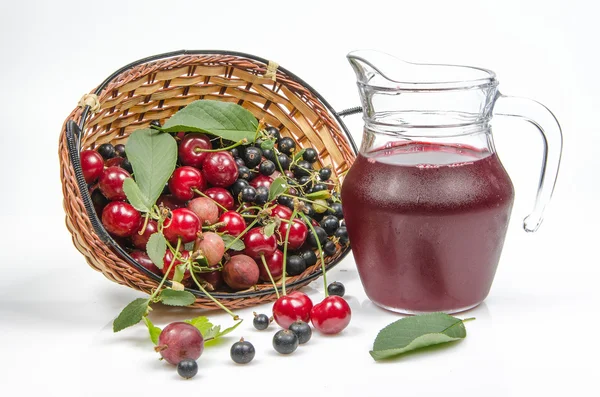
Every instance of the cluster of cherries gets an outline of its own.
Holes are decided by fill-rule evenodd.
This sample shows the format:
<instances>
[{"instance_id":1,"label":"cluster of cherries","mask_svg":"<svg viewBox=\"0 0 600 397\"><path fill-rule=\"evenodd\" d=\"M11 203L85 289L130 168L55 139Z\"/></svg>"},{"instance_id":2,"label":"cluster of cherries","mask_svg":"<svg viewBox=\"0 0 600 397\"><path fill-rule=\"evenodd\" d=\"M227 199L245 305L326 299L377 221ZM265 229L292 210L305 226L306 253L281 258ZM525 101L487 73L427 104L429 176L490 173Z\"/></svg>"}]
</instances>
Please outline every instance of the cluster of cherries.
<instances>
[{"instance_id":1,"label":"cluster of cherries","mask_svg":"<svg viewBox=\"0 0 600 397\"><path fill-rule=\"evenodd\" d=\"M105 228L120 245L128 249L131 257L148 270L173 280L176 266L186 265L181 283L190 288L195 284L204 291L238 291L253 288L260 282L275 284L281 277L301 275L325 256L333 256L348 240L339 194L339 184L333 181L331 168L315 168L319 157L316 150L308 148L298 153L294 139L280 136L278 128L268 127L254 144L231 143L199 133L180 133L175 136L178 141L178 164L157 202L162 214L167 214L164 223L145 217L128 202L123 187L124 179L135 177L123 145L102 144L95 150L83 150L80 157L83 175L90 188L92 200ZM350 322L350 309L343 297L332 294L316 305L302 292L296 291L286 294L283 280L283 293L273 305L273 318L284 329L277 333L273 343L276 350L286 354L286 343L277 341L293 340L290 329L307 327L295 323L301 320L310 330L309 321L319 331L326 334L339 333ZM161 231L169 245L164 256L162 270L156 266L145 251L150 235ZM182 343L196 346L195 353L188 357L167 358L170 348L159 351L164 358L176 365L185 360L197 359L198 334L190 331L187 323L174 323L174 329L183 329L196 340ZM269 201L270 187L277 178L285 180L286 189ZM161 332L161 338L180 334L167 328ZM236 251L234 242L243 241L244 250ZM238 349L248 350L248 342L240 341ZM183 371L194 367L187 361ZM175 346L173 341L159 345Z\"/></svg>"}]
</instances>

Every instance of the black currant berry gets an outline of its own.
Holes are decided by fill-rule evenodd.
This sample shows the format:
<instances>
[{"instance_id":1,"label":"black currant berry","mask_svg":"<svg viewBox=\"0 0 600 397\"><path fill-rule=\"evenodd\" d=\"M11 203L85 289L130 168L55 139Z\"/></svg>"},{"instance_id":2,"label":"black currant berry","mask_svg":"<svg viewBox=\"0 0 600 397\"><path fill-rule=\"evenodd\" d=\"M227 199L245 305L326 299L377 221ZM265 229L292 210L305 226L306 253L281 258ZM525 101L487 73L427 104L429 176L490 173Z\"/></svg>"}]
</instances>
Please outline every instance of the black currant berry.
<instances>
[{"instance_id":1,"label":"black currant berry","mask_svg":"<svg viewBox=\"0 0 600 397\"><path fill-rule=\"evenodd\" d=\"M125 145L123 144L118 144L114 146L116 156L117 156L125 158L126 156Z\"/></svg>"},{"instance_id":2,"label":"black currant berry","mask_svg":"<svg viewBox=\"0 0 600 397\"><path fill-rule=\"evenodd\" d=\"M266 129L266 131L267 135L271 137L275 138L276 142L279 142L280 138L280 130L275 127L271 126Z\"/></svg>"},{"instance_id":3,"label":"black currant berry","mask_svg":"<svg viewBox=\"0 0 600 397\"><path fill-rule=\"evenodd\" d=\"M259 165L260 162L262 157L262 153L261 149L257 147L250 146L246 148L244 155L244 160L247 167L251 169L254 168Z\"/></svg>"},{"instance_id":4,"label":"black currant berry","mask_svg":"<svg viewBox=\"0 0 600 397\"><path fill-rule=\"evenodd\" d=\"M327 186L325 184L321 183L316 183L312 188L312 190L313 192L322 191L328 190Z\"/></svg>"},{"instance_id":5,"label":"black currant berry","mask_svg":"<svg viewBox=\"0 0 600 397\"><path fill-rule=\"evenodd\" d=\"M198 365L196 361L191 359L184 359L177 364L177 371L180 376L186 379L192 378L197 374L198 370Z\"/></svg>"},{"instance_id":6,"label":"black currant berry","mask_svg":"<svg viewBox=\"0 0 600 397\"><path fill-rule=\"evenodd\" d=\"M106 143L101 145L97 148L97 152L106 160L115 157L116 154L115 149L113 145L109 143Z\"/></svg>"},{"instance_id":7,"label":"black currant berry","mask_svg":"<svg viewBox=\"0 0 600 397\"><path fill-rule=\"evenodd\" d=\"M317 256L315 252L311 250L305 250L307 251L303 251L300 255L305 261L307 267L314 266L317 262Z\"/></svg>"},{"instance_id":8,"label":"black currant berry","mask_svg":"<svg viewBox=\"0 0 600 397\"><path fill-rule=\"evenodd\" d=\"M229 151L234 158L236 158L240 157L240 150L236 147L229 150Z\"/></svg>"},{"instance_id":9,"label":"black currant berry","mask_svg":"<svg viewBox=\"0 0 600 397\"><path fill-rule=\"evenodd\" d=\"M259 186L256 190L256 195L254 201L255 204L261 206L267 203L268 200L269 190L270 189L265 186Z\"/></svg>"},{"instance_id":10,"label":"black currant berry","mask_svg":"<svg viewBox=\"0 0 600 397\"><path fill-rule=\"evenodd\" d=\"M304 202L304 213L309 217L313 217L315 216L315 212L314 207L310 204L306 202Z\"/></svg>"},{"instance_id":11,"label":"black currant berry","mask_svg":"<svg viewBox=\"0 0 600 397\"><path fill-rule=\"evenodd\" d=\"M295 178L299 178L305 176L310 176L312 169L312 165L308 162L303 160L298 162L297 162L293 170Z\"/></svg>"},{"instance_id":12,"label":"black currant berry","mask_svg":"<svg viewBox=\"0 0 600 397\"><path fill-rule=\"evenodd\" d=\"M234 198L238 198L239 194L242 192L243 188L249 186L249 182L243 179L237 179L231 187L232 193L234 197Z\"/></svg>"},{"instance_id":13,"label":"black currant berry","mask_svg":"<svg viewBox=\"0 0 600 397\"><path fill-rule=\"evenodd\" d=\"M340 243L344 245L348 243L349 239L347 230L346 226L341 226L334 232L334 236L338 238Z\"/></svg>"},{"instance_id":14,"label":"black currant berry","mask_svg":"<svg viewBox=\"0 0 600 397\"><path fill-rule=\"evenodd\" d=\"M287 257L286 262L286 271L289 276L295 276L300 274L306 270L306 262L304 258L298 255L292 255Z\"/></svg>"},{"instance_id":15,"label":"black currant berry","mask_svg":"<svg viewBox=\"0 0 600 397\"><path fill-rule=\"evenodd\" d=\"M260 173L264 175L269 176L275 172L276 168L275 164L270 160L265 160L260 164L259 169Z\"/></svg>"},{"instance_id":16,"label":"black currant berry","mask_svg":"<svg viewBox=\"0 0 600 397\"><path fill-rule=\"evenodd\" d=\"M269 149L263 149L263 157L275 163L275 153L273 150Z\"/></svg>"},{"instance_id":17,"label":"black currant berry","mask_svg":"<svg viewBox=\"0 0 600 397\"><path fill-rule=\"evenodd\" d=\"M294 333L295 333L298 339L299 344L304 344L308 342L311 338L312 334L312 330L309 324L303 321L299 320L290 325L288 329Z\"/></svg>"},{"instance_id":18,"label":"black currant berry","mask_svg":"<svg viewBox=\"0 0 600 397\"><path fill-rule=\"evenodd\" d=\"M153 120L150 122L150 126L153 127L158 127L158 128L162 127L161 123L157 120Z\"/></svg>"},{"instance_id":19,"label":"black currant berry","mask_svg":"<svg viewBox=\"0 0 600 397\"><path fill-rule=\"evenodd\" d=\"M293 139L289 137L284 137L279 140L278 145L279 152L289 155L295 150L296 146L296 145Z\"/></svg>"},{"instance_id":20,"label":"black currant berry","mask_svg":"<svg viewBox=\"0 0 600 397\"><path fill-rule=\"evenodd\" d=\"M336 244L329 240L328 239L322 247L324 253L326 257L333 256L336 252L337 249Z\"/></svg>"},{"instance_id":21,"label":"black currant berry","mask_svg":"<svg viewBox=\"0 0 600 397\"><path fill-rule=\"evenodd\" d=\"M287 170L289 170L291 162L291 158L286 155L282 153L280 153L277 157L279 164L284 171Z\"/></svg>"},{"instance_id":22,"label":"black currant berry","mask_svg":"<svg viewBox=\"0 0 600 397\"><path fill-rule=\"evenodd\" d=\"M328 209L327 214L334 215L339 219L343 219L344 215L343 217L342 204L340 203L333 203L328 206L332 209Z\"/></svg>"},{"instance_id":23,"label":"black currant berry","mask_svg":"<svg viewBox=\"0 0 600 397\"><path fill-rule=\"evenodd\" d=\"M286 196L279 196L277 200L279 204L283 205L291 209L293 209L294 205L293 202L293 198Z\"/></svg>"},{"instance_id":24,"label":"black currant berry","mask_svg":"<svg viewBox=\"0 0 600 397\"><path fill-rule=\"evenodd\" d=\"M241 197L243 202L252 202L255 200L256 194L257 193L255 188L251 186L245 186L241 191Z\"/></svg>"},{"instance_id":25,"label":"black currant berry","mask_svg":"<svg viewBox=\"0 0 600 397\"><path fill-rule=\"evenodd\" d=\"M329 295L334 295L338 296L343 297L345 293L345 289L344 285L340 282L336 282L331 283L327 288L327 291Z\"/></svg>"},{"instance_id":26,"label":"black currant berry","mask_svg":"<svg viewBox=\"0 0 600 397\"><path fill-rule=\"evenodd\" d=\"M241 158L235 158L235 162L238 167L241 167L246 165L243 159Z\"/></svg>"},{"instance_id":27,"label":"black currant berry","mask_svg":"<svg viewBox=\"0 0 600 397\"><path fill-rule=\"evenodd\" d=\"M242 166L238 167L238 177L241 179L247 180L247 181L251 180L251 172L249 168L245 166Z\"/></svg>"},{"instance_id":28,"label":"black currant berry","mask_svg":"<svg viewBox=\"0 0 600 397\"><path fill-rule=\"evenodd\" d=\"M314 234L312 230L309 230L307 241L310 246L314 248L317 248L317 238L322 246L324 245L327 239L327 234L324 229L319 226L314 226L315 233ZM314 236L316 232L317 237Z\"/></svg>"},{"instance_id":29,"label":"black currant berry","mask_svg":"<svg viewBox=\"0 0 600 397\"><path fill-rule=\"evenodd\" d=\"M322 181L326 181L331 177L332 171L330 168L323 168L319 170L319 177Z\"/></svg>"},{"instance_id":30,"label":"black currant berry","mask_svg":"<svg viewBox=\"0 0 600 397\"><path fill-rule=\"evenodd\" d=\"M280 330L274 335L273 340L273 346L275 350L281 354L291 354L298 348L299 342L297 335L293 332L289 330Z\"/></svg>"},{"instance_id":31,"label":"black currant berry","mask_svg":"<svg viewBox=\"0 0 600 397\"><path fill-rule=\"evenodd\" d=\"M313 184L311 179L310 176L303 176L299 178L298 179L298 185L299 185L304 189L306 190L311 189Z\"/></svg>"},{"instance_id":32,"label":"black currant berry","mask_svg":"<svg viewBox=\"0 0 600 397\"><path fill-rule=\"evenodd\" d=\"M254 313L253 326L258 330L263 330L267 328L268 328L269 324L270 324L271 320L266 314L258 314Z\"/></svg>"},{"instance_id":33,"label":"black currant berry","mask_svg":"<svg viewBox=\"0 0 600 397\"><path fill-rule=\"evenodd\" d=\"M133 173L133 169L131 164L127 158L126 158L122 161L121 165L121 169L122 168L131 174Z\"/></svg>"},{"instance_id":34,"label":"black currant berry","mask_svg":"<svg viewBox=\"0 0 600 397\"><path fill-rule=\"evenodd\" d=\"M250 342L246 341L242 338L237 342L233 344L230 350L230 355L233 361L239 364L246 364L252 361L255 355L255 348Z\"/></svg>"},{"instance_id":35,"label":"black currant berry","mask_svg":"<svg viewBox=\"0 0 600 397\"><path fill-rule=\"evenodd\" d=\"M339 222L338 218L333 215L327 215L323 217L323 218L320 222L320 226L325 230L328 236L329 236L333 235L336 230L337 230L339 226Z\"/></svg>"},{"instance_id":36,"label":"black currant berry","mask_svg":"<svg viewBox=\"0 0 600 397\"><path fill-rule=\"evenodd\" d=\"M303 159L308 162L311 163L312 163L316 162L318 155L317 151L315 149L311 148L307 148L303 154Z\"/></svg>"}]
</instances>

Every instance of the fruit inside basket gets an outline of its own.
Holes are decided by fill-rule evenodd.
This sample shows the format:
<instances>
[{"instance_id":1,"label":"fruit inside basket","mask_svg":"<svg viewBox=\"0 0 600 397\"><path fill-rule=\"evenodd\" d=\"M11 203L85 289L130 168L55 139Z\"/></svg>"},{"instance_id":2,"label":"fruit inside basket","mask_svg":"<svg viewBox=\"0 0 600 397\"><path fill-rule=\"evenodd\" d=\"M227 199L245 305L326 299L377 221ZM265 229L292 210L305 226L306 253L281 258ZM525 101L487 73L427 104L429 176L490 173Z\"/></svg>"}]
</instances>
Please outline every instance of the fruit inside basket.
<instances>
[{"instance_id":1,"label":"fruit inside basket","mask_svg":"<svg viewBox=\"0 0 600 397\"><path fill-rule=\"evenodd\" d=\"M192 294L195 306L212 307L223 299L231 308L248 306L274 299L281 289L297 289L322 274L323 269L334 265L350 250L338 192L345 173L354 159L355 147L339 118L327 103L305 83L289 72L259 58L241 54L195 53L166 54L129 65L110 77L69 116L62 133L60 150L67 225L73 234L75 244L91 265L113 280L150 293L165 283L175 290L184 288Z\"/></svg>"}]
</instances>

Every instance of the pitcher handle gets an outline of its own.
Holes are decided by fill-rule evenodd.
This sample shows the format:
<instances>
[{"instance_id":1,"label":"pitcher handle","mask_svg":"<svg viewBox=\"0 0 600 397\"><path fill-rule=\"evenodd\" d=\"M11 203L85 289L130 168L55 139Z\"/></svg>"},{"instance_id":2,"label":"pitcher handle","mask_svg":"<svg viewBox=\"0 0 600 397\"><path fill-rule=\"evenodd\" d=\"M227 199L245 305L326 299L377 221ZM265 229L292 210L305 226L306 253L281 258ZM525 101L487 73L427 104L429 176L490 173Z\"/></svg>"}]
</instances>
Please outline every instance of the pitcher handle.
<instances>
[{"instance_id":1,"label":"pitcher handle","mask_svg":"<svg viewBox=\"0 0 600 397\"><path fill-rule=\"evenodd\" d=\"M533 210L523 221L523 226L526 232L535 232L542 223L544 211L552 196L556 182L560 165L562 149L562 131L559 122L551 111L540 102L525 98L505 96L498 93L493 110L494 115L508 116L521 118L533 124L542 134L544 145L544 149L542 165L538 189L535 204Z\"/></svg>"}]
</instances>

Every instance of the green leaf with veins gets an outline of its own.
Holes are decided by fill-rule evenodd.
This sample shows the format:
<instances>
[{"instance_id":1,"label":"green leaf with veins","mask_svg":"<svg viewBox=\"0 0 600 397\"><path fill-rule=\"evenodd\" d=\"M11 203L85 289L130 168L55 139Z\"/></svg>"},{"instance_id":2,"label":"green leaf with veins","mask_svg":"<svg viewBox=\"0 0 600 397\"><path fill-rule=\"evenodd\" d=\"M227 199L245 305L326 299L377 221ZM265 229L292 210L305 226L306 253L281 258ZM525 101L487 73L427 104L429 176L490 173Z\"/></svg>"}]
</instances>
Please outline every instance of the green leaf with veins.
<instances>
[{"instance_id":1,"label":"green leaf with veins","mask_svg":"<svg viewBox=\"0 0 600 397\"><path fill-rule=\"evenodd\" d=\"M150 338L152 342L156 345L158 344L158 339L162 331L161 328L154 326L154 325L147 316L144 316L143 319L148 329Z\"/></svg>"},{"instance_id":2,"label":"green leaf with veins","mask_svg":"<svg viewBox=\"0 0 600 397\"><path fill-rule=\"evenodd\" d=\"M137 298L126 306L117 317L113 323L113 332L118 332L126 328L134 325L141 321L142 319L147 313L150 301L149 299L143 298Z\"/></svg>"},{"instance_id":3,"label":"green leaf with veins","mask_svg":"<svg viewBox=\"0 0 600 397\"><path fill-rule=\"evenodd\" d=\"M162 303L171 306L189 306L195 302L195 296L188 291L182 290L175 290L167 288L161 291L159 298Z\"/></svg>"},{"instance_id":4,"label":"green leaf with veins","mask_svg":"<svg viewBox=\"0 0 600 397\"><path fill-rule=\"evenodd\" d=\"M227 234L220 235L224 242L226 247L233 242L233 244L228 248L237 251L241 251L245 249L245 245L241 239L236 239L235 237L228 234Z\"/></svg>"},{"instance_id":5,"label":"green leaf with veins","mask_svg":"<svg viewBox=\"0 0 600 397\"><path fill-rule=\"evenodd\" d=\"M280 177L275 178L271 184L269 191L268 200L268 201L272 201L273 200L283 193L288 189L288 185L284 177L278 176Z\"/></svg>"},{"instance_id":6,"label":"green leaf with veins","mask_svg":"<svg viewBox=\"0 0 600 397\"><path fill-rule=\"evenodd\" d=\"M156 202L163 190L165 185L173 172L175 168L177 159L177 144L175 140L171 135L162 133L158 131L150 129L141 129L133 132L128 139L126 145L126 151L127 157L133 168L136 183L139 189L139 196L145 200L146 207L151 208Z\"/></svg>"},{"instance_id":7,"label":"green leaf with veins","mask_svg":"<svg viewBox=\"0 0 600 397\"><path fill-rule=\"evenodd\" d=\"M139 187L135 181L131 178L126 178L123 182L123 190L126 195L127 199L132 206L137 210L145 213L149 213L153 204L141 191Z\"/></svg>"},{"instance_id":8,"label":"green leaf with veins","mask_svg":"<svg viewBox=\"0 0 600 397\"><path fill-rule=\"evenodd\" d=\"M164 257L167 249L167 245L165 237L162 233L156 232L150 236L146 245L146 250L148 255L152 261L159 269L163 269Z\"/></svg>"},{"instance_id":9,"label":"green leaf with veins","mask_svg":"<svg viewBox=\"0 0 600 397\"><path fill-rule=\"evenodd\" d=\"M370 351L371 356L376 360L381 360L400 355L406 352L429 346L460 340L466 338L466 330L464 326L464 320L459 319L443 313L429 313L431 314L418 315L404 318L392 323L381 330L375 340L372 351Z\"/></svg>"},{"instance_id":10,"label":"green leaf with veins","mask_svg":"<svg viewBox=\"0 0 600 397\"><path fill-rule=\"evenodd\" d=\"M234 103L212 100L198 100L189 104L169 118L160 131L171 132L187 131L194 132L202 132L220 137L227 140L238 142L245 139L248 143L254 142L258 128L258 122L255 116L249 111L241 106Z\"/></svg>"},{"instance_id":11,"label":"green leaf with veins","mask_svg":"<svg viewBox=\"0 0 600 397\"><path fill-rule=\"evenodd\" d=\"M263 233L267 238L273 236L273 235L275 232L276 222L269 222L263 229Z\"/></svg>"}]
</instances>

